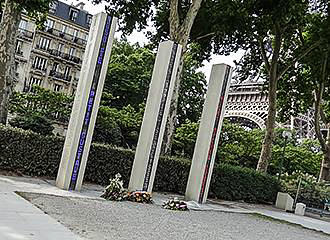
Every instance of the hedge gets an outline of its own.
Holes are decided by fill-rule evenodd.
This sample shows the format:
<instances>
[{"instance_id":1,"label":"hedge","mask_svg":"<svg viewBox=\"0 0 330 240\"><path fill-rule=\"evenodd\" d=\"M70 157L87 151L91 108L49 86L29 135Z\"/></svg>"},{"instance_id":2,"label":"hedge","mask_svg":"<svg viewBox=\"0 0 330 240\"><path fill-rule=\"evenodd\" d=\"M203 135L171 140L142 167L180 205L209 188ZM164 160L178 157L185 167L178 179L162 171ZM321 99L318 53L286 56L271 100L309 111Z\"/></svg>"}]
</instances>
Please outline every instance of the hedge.
<instances>
[{"instance_id":1,"label":"hedge","mask_svg":"<svg viewBox=\"0 0 330 240\"><path fill-rule=\"evenodd\" d=\"M43 136L32 132L0 125L0 169L12 171L31 176L44 176L56 178L58 168L64 142L63 138L52 136ZM210 187L209 196L226 200L243 200L247 202L275 202L277 192L280 190L280 185L275 178L255 171L250 169L227 165L216 165L214 169ZM109 180L118 172L122 175L126 187L127 186L134 157L134 151L93 143L91 147L84 180L103 185L107 185ZM161 157L158 166L153 190L178 193L183 194L185 190L190 168L190 160L184 159L169 158Z\"/></svg>"}]
</instances>

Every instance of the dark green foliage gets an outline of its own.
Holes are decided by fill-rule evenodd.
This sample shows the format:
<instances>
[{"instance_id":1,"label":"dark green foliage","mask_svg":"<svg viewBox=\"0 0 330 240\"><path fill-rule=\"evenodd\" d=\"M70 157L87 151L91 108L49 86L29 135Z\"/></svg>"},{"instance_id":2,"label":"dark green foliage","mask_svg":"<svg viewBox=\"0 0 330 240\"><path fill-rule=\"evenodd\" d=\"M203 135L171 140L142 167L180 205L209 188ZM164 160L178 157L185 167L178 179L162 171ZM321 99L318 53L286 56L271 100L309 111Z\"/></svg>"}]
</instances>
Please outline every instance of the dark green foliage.
<instances>
[{"instance_id":1,"label":"dark green foliage","mask_svg":"<svg viewBox=\"0 0 330 240\"><path fill-rule=\"evenodd\" d=\"M23 93L16 92L11 96L10 101L9 109L10 113L21 116L32 115L37 115L51 120L58 121L65 123L69 121L71 111L71 107L73 102L73 97L67 95L63 93L55 92L51 90L42 88L35 85L31 92Z\"/></svg>"},{"instance_id":2,"label":"dark green foliage","mask_svg":"<svg viewBox=\"0 0 330 240\"><path fill-rule=\"evenodd\" d=\"M106 106L101 106L98 113L94 135L93 140L97 142L119 146L127 148L135 148L138 140L139 132L142 123L142 119L144 111L144 105L140 104L138 109L136 110L131 106L129 105L120 109L110 107Z\"/></svg>"},{"instance_id":3,"label":"dark green foliage","mask_svg":"<svg viewBox=\"0 0 330 240\"><path fill-rule=\"evenodd\" d=\"M150 50L144 47L140 47L138 44L132 45L125 41L118 42L116 41L113 48L104 87L104 92L109 93L114 97L111 101L111 107L115 107L119 109L124 107L130 105L137 109L141 103L145 102L147 97L149 85L151 78L155 58L155 54Z\"/></svg>"},{"instance_id":4,"label":"dark green foliage","mask_svg":"<svg viewBox=\"0 0 330 240\"><path fill-rule=\"evenodd\" d=\"M117 122L118 119L115 116L115 112L117 112L117 109L110 108L108 107L100 106L98 113L96 122L93 135L93 142L96 142L108 144L112 145L117 146L121 144L122 137L121 130Z\"/></svg>"},{"instance_id":5,"label":"dark green foliage","mask_svg":"<svg viewBox=\"0 0 330 240\"><path fill-rule=\"evenodd\" d=\"M231 123L225 119L221 131L216 159L216 163L228 164L236 166L245 167L255 169L258 161L261 149L264 133L261 129L246 130L239 125ZM287 142L285 156L283 156L284 139L282 136L283 129L275 129L275 133L274 146L272 150L272 158L270 162L268 174L275 175L279 172L280 161L283 161L282 168L282 172L291 173L295 171L300 171L316 176L318 175L322 156L318 142L311 140L305 140L299 143L293 131L293 138ZM181 156L187 158L192 158L198 131L199 124L193 122L187 121L176 129L175 139L173 147L177 156Z\"/></svg>"},{"instance_id":6,"label":"dark green foliage","mask_svg":"<svg viewBox=\"0 0 330 240\"><path fill-rule=\"evenodd\" d=\"M194 59L194 54L199 51L196 49L196 45L191 44L188 51L184 54L184 62L183 69L181 77L182 80L180 85L180 89L178 103L178 123L179 125L183 123L188 120L193 122L197 122L201 116L207 88L206 76L201 72L198 69L203 66L200 62Z\"/></svg>"},{"instance_id":7,"label":"dark green foliage","mask_svg":"<svg viewBox=\"0 0 330 240\"><path fill-rule=\"evenodd\" d=\"M54 178L56 177L64 142L63 138L52 136L42 136L29 131L25 131L0 125L0 169L15 171L32 176L46 176ZM251 202L262 201L269 202L275 199L279 186L274 178L267 175L260 174L253 170L227 165L217 165L214 169L210 191L210 196L230 200L242 200ZM121 174L125 186L127 187L134 158L134 153L133 151L110 147L109 145L92 144L85 174L85 181L96 183L104 186L109 184L109 179L113 178L117 173ZM185 190L190 168L190 164L189 160L183 159L165 158L161 157L158 164L154 187L154 191L164 191L184 194Z\"/></svg>"},{"instance_id":8,"label":"dark green foliage","mask_svg":"<svg viewBox=\"0 0 330 240\"><path fill-rule=\"evenodd\" d=\"M52 125L51 121L43 116L41 116L37 114L30 114L32 115L18 116L10 120L9 121L10 125L14 127L21 128L25 130L30 130L34 132L38 133L42 135L51 135L54 128Z\"/></svg>"},{"instance_id":9,"label":"dark green foliage","mask_svg":"<svg viewBox=\"0 0 330 240\"><path fill-rule=\"evenodd\" d=\"M257 172L252 169L237 167L229 165L223 164L215 166L213 173L209 195L215 197L220 197L221 199L232 200L243 200L247 202L274 202L276 199L276 195L279 190L280 192L280 186L275 178L265 174Z\"/></svg>"},{"instance_id":10,"label":"dark green foliage","mask_svg":"<svg viewBox=\"0 0 330 240\"><path fill-rule=\"evenodd\" d=\"M298 198L298 202L305 203L308 207L312 207L321 209L323 208L323 204L325 200L330 200L330 186L328 186L323 182L318 182L314 176L307 174L303 174L300 172L295 172L291 175L286 174L282 177L281 181L283 185L283 191L289 193L292 197L296 197L297 190L299 183L301 177L301 184L299 193Z\"/></svg>"},{"instance_id":11,"label":"dark green foliage","mask_svg":"<svg viewBox=\"0 0 330 240\"><path fill-rule=\"evenodd\" d=\"M193 122L186 120L185 123L181 124L181 126L177 127L176 130L174 138L173 149L174 151L176 156L180 156L188 158L192 158L197 137L199 125L199 123Z\"/></svg>"}]
</instances>

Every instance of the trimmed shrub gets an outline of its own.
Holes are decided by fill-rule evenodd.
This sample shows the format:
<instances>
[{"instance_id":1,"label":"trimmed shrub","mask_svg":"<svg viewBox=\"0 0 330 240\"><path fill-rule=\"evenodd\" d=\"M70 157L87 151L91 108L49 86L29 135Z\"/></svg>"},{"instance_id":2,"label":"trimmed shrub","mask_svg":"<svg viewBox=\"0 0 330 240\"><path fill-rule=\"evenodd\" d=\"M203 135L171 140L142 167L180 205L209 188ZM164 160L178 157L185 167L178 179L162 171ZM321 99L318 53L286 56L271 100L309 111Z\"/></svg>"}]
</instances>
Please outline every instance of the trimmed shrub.
<instances>
[{"instance_id":1,"label":"trimmed shrub","mask_svg":"<svg viewBox=\"0 0 330 240\"><path fill-rule=\"evenodd\" d=\"M25 130L30 130L34 132L38 133L42 135L52 135L52 130L53 132L54 128L51 121L43 116L38 114L26 114L28 115L21 116L17 116L9 121L9 122L11 126L21 128Z\"/></svg>"},{"instance_id":2,"label":"trimmed shrub","mask_svg":"<svg viewBox=\"0 0 330 240\"><path fill-rule=\"evenodd\" d=\"M0 125L0 169L14 171L31 176L45 176L55 178L57 173L61 157L64 140L63 138L52 136L43 136L32 132ZM277 192L281 189L276 179L268 175L262 174L250 169L227 165L216 165L214 169L209 193L211 197L220 198L226 200L243 200L249 202L271 202L275 200ZM127 187L134 158L134 151L118 148L114 148L108 145L97 144L93 143L91 147L84 180L105 186L109 184L109 179L113 178L117 173L121 174L125 187ZM190 168L190 161L186 159L169 158L161 157L158 164L154 186L155 191L173 192L183 194L185 190Z\"/></svg>"},{"instance_id":3,"label":"trimmed shrub","mask_svg":"<svg viewBox=\"0 0 330 240\"><path fill-rule=\"evenodd\" d=\"M249 168L245 168L223 164L214 167L209 196L218 197L222 199L231 200L243 200L246 202L275 202L277 193L281 190L280 185L276 178L272 176L266 174L260 173L254 170Z\"/></svg>"}]
</instances>

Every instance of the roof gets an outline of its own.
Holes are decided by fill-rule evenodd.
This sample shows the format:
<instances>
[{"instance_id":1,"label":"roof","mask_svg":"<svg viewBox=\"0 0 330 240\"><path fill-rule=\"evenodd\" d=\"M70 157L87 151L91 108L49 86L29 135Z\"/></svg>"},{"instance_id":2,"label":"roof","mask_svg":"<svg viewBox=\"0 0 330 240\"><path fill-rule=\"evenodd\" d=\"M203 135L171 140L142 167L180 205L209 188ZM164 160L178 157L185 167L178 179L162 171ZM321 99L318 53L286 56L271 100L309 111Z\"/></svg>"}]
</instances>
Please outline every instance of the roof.
<instances>
[{"instance_id":1,"label":"roof","mask_svg":"<svg viewBox=\"0 0 330 240\"><path fill-rule=\"evenodd\" d=\"M87 12L88 11L82 10L72 5L69 5L63 2L56 0L55 0L53 4L54 8L56 5L56 10L50 7L50 15L52 15L60 18L67 21L71 21L71 22L87 29L89 29L90 25L88 22L88 18L92 17L92 15ZM75 21L71 20L70 17L70 12L73 10L77 11L77 17Z\"/></svg>"}]
</instances>

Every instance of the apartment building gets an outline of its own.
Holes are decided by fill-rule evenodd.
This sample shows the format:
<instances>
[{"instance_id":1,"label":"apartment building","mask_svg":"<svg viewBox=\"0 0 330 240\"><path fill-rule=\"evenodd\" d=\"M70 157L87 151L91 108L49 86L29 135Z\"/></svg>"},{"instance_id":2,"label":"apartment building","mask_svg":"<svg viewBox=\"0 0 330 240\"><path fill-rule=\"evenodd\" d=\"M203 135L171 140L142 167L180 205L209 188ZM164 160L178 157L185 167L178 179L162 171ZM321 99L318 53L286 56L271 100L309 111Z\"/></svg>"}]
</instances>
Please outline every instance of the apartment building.
<instances>
[{"instance_id":1,"label":"apartment building","mask_svg":"<svg viewBox=\"0 0 330 240\"><path fill-rule=\"evenodd\" d=\"M74 6L66 4L57 0L51 4L48 16L43 29L39 29L33 21L23 14L19 27L19 31L16 46L16 74L18 81L16 87L16 91L26 92L30 91L33 85L38 85L44 88L50 89L68 94L75 94L81 68L82 61L88 37L89 28L92 20L92 15L87 12L83 9L84 4L80 3Z\"/></svg>"}]
</instances>

